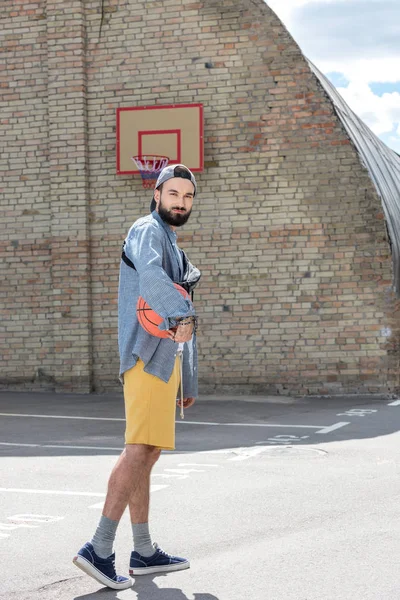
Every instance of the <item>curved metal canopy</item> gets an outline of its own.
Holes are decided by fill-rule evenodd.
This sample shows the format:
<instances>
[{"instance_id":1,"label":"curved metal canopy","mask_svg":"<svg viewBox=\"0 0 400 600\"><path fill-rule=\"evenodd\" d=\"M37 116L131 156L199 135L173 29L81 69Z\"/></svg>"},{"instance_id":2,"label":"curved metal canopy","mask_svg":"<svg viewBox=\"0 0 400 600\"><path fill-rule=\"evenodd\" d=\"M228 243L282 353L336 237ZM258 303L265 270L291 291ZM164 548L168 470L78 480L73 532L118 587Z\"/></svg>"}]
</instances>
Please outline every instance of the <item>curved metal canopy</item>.
<instances>
[{"instance_id":1,"label":"curved metal canopy","mask_svg":"<svg viewBox=\"0 0 400 600\"><path fill-rule=\"evenodd\" d=\"M359 153L362 163L368 171L374 183L381 200L390 238L393 263L393 286L397 296L400 296L400 157L375 135L369 128L349 107L333 85L318 69L312 62L306 59L311 69L318 79L333 103L335 110Z\"/></svg>"}]
</instances>

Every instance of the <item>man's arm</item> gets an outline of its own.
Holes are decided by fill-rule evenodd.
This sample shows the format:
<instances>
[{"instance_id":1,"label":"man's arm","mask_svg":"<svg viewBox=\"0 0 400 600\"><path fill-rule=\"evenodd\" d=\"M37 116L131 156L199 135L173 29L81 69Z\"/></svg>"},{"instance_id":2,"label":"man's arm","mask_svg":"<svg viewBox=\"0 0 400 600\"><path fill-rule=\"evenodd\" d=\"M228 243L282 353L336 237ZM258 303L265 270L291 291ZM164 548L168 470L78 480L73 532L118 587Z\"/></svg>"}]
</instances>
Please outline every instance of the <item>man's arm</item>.
<instances>
[{"instance_id":1,"label":"man's arm","mask_svg":"<svg viewBox=\"0 0 400 600\"><path fill-rule=\"evenodd\" d=\"M184 298L175 287L173 282L162 267L162 259L163 249L158 228L149 222L139 227L132 229L126 241L125 248L126 255L133 263L139 276L139 293L154 311L165 320L159 326L159 330L168 330L175 326L176 319L196 315L192 302Z\"/></svg>"}]
</instances>

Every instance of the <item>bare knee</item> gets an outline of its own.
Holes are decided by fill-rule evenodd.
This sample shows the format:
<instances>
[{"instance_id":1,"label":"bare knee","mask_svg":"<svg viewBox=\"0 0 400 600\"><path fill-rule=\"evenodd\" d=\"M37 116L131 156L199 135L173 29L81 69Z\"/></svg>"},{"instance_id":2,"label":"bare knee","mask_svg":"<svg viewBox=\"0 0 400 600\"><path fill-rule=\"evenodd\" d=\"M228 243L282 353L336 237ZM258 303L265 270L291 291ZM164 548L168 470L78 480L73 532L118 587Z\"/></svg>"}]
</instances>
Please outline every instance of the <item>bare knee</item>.
<instances>
[{"instance_id":1,"label":"bare knee","mask_svg":"<svg viewBox=\"0 0 400 600\"><path fill-rule=\"evenodd\" d=\"M124 451L129 462L140 463L144 466L151 467L156 463L160 456L161 450L153 446L142 444L130 444L125 446L125 451Z\"/></svg>"},{"instance_id":2,"label":"bare knee","mask_svg":"<svg viewBox=\"0 0 400 600\"><path fill-rule=\"evenodd\" d=\"M147 462L152 466L157 462L161 454L161 450L153 446L144 446L148 449L147 452Z\"/></svg>"}]
</instances>

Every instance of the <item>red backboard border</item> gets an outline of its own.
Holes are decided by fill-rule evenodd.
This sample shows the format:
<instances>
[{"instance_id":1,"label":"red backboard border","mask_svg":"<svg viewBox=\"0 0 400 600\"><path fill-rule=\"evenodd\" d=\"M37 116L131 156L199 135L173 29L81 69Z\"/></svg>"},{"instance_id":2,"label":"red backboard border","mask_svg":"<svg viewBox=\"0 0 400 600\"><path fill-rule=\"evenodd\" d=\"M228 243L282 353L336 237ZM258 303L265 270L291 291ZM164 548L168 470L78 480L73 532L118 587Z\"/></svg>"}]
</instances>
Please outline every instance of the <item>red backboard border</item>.
<instances>
[{"instance_id":1,"label":"red backboard border","mask_svg":"<svg viewBox=\"0 0 400 600\"><path fill-rule=\"evenodd\" d=\"M190 169L194 172L202 172L204 169L204 146L203 142L204 136L204 109L203 104L196 103L192 104L181 104L159 105L116 108L116 169L117 175L133 175L141 173L137 170L127 171L120 171L120 114L124 111L163 109L186 108L198 108L200 117L199 122L199 140L200 146L199 150L200 160L200 167ZM163 133L164 131L170 133L175 132L180 130L161 130L156 132L154 131L144 132L147 133ZM179 155L180 153L180 135L179 137Z\"/></svg>"}]
</instances>

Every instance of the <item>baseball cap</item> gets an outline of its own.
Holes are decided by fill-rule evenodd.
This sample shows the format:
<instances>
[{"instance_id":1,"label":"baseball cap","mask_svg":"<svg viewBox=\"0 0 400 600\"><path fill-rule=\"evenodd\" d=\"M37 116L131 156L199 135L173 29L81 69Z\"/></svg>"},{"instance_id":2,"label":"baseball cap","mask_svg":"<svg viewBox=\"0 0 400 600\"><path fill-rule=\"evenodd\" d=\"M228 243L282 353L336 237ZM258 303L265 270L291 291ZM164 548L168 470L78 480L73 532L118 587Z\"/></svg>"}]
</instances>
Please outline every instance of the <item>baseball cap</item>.
<instances>
[{"instance_id":1,"label":"baseball cap","mask_svg":"<svg viewBox=\"0 0 400 600\"><path fill-rule=\"evenodd\" d=\"M197 188L197 184L195 178L193 174L185 165L179 164L174 164L170 165L167 165L160 173L157 180L155 186L156 190L160 185L173 178L178 177L190 180L194 187L194 195L196 194ZM150 205L150 212L154 211L156 207L156 202L153 195L152 201Z\"/></svg>"}]
</instances>

